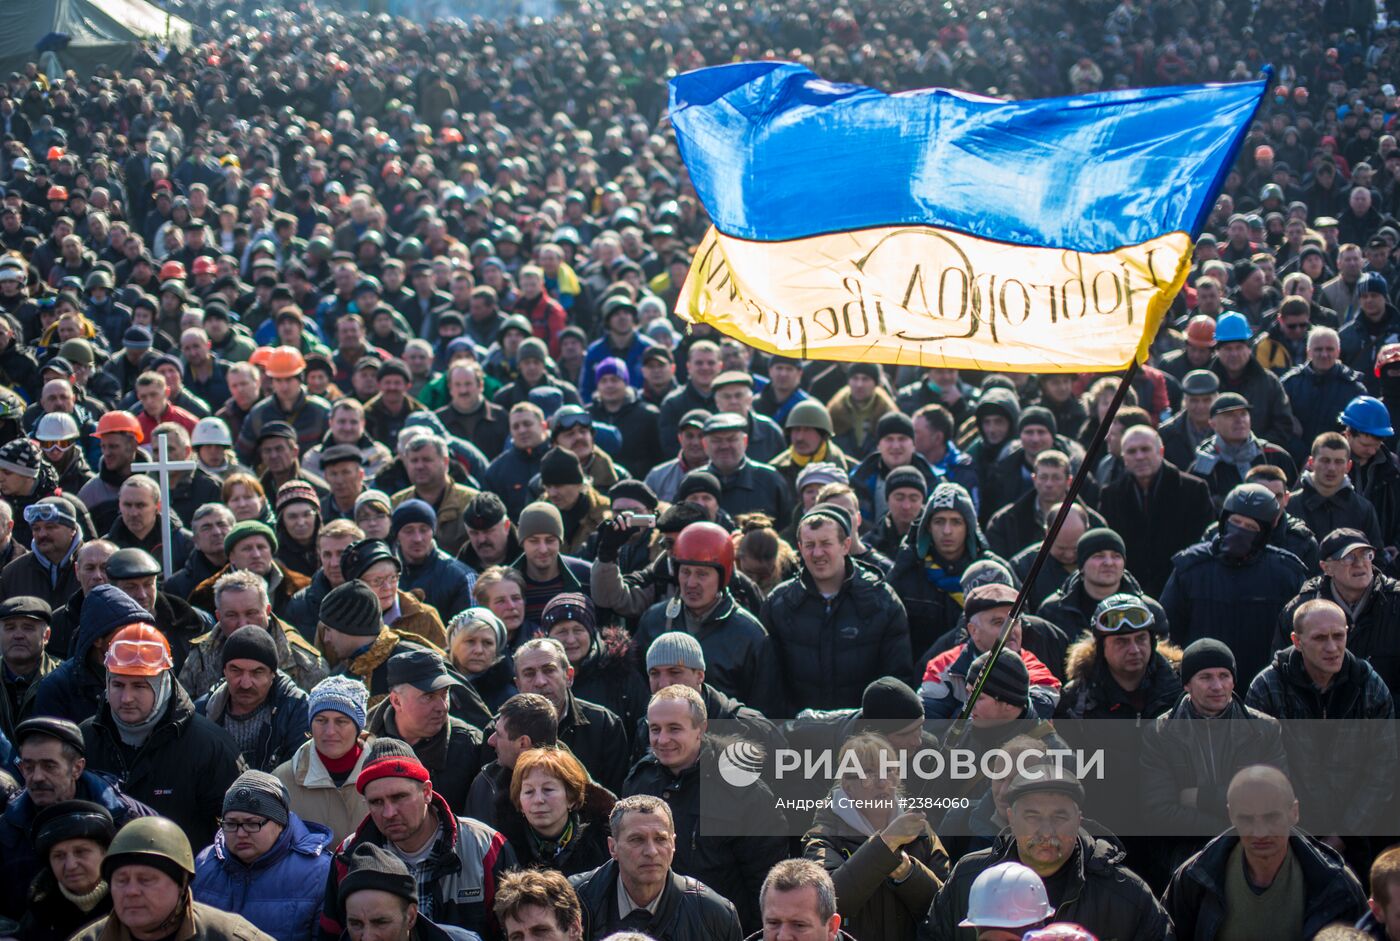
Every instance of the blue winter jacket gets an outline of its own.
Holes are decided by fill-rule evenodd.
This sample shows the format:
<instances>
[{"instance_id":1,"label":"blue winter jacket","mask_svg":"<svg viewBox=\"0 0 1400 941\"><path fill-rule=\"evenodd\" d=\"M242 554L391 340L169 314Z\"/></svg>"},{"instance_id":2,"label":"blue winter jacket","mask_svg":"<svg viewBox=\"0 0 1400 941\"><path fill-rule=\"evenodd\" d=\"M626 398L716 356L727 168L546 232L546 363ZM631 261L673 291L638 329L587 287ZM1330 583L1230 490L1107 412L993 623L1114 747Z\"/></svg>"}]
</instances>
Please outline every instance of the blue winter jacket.
<instances>
[{"instance_id":1,"label":"blue winter jacket","mask_svg":"<svg viewBox=\"0 0 1400 941\"><path fill-rule=\"evenodd\" d=\"M239 915L278 941L303 941L313 936L322 906L333 850L331 829L319 823L304 821L293 812L285 829L271 849L250 866L240 861L227 850L223 830L217 832L213 844L204 848L197 857L192 889L195 900Z\"/></svg>"}]
</instances>

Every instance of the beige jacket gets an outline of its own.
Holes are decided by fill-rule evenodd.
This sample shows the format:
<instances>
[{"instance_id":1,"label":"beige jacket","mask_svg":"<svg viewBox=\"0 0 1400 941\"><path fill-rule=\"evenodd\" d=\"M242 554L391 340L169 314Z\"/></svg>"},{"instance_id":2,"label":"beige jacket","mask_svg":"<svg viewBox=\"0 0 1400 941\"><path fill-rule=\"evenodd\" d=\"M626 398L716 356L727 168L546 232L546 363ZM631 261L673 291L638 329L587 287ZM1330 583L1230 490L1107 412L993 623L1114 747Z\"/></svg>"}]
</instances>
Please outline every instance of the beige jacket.
<instances>
[{"instance_id":1,"label":"beige jacket","mask_svg":"<svg viewBox=\"0 0 1400 941\"><path fill-rule=\"evenodd\" d=\"M356 791L355 782L368 756L371 738L361 742L363 747L360 759L342 786L337 787L317 755L312 741L305 742L291 758L272 772L287 787L291 810L303 819L320 823L330 828L334 836L331 846L336 846L356 829L368 814L368 806L362 795Z\"/></svg>"}]
</instances>

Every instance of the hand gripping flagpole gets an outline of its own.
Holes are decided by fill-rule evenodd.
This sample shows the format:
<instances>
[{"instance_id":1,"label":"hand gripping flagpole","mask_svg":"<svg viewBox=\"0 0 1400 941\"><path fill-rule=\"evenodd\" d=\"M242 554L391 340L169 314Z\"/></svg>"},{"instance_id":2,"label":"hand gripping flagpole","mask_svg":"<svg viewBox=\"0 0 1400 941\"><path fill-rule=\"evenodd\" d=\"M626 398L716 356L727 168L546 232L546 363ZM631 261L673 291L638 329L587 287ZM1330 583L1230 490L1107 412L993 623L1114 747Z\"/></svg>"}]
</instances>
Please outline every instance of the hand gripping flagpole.
<instances>
[{"instance_id":1,"label":"hand gripping flagpole","mask_svg":"<svg viewBox=\"0 0 1400 941\"><path fill-rule=\"evenodd\" d=\"M161 517L163 561L164 577L168 579L173 576L171 507L170 494L170 476L172 472L193 471L197 465L193 460L175 461L168 456L168 436L163 434L159 437L158 448L159 460L152 462L133 463L132 471L152 471L158 474L161 499L160 513Z\"/></svg>"},{"instance_id":2,"label":"hand gripping flagpole","mask_svg":"<svg viewBox=\"0 0 1400 941\"><path fill-rule=\"evenodd\" d=\"M1139 364L1135 358L1125 371L1107 411L1089 444L1079 469L1072 479L1068 491L1035 556L1028 574L1023 582L1009 616L989 653L988 666L982 670L945 742L948 747L956 744L965 733L974 706L991 672L991 668L1004 648L1017 621L1022 614L1031 588L1045 564L1057 535L1072 509L1091 469L1096 463L1105 442L1109 428L1137 374Z\"/></svg>"}]
</instances>

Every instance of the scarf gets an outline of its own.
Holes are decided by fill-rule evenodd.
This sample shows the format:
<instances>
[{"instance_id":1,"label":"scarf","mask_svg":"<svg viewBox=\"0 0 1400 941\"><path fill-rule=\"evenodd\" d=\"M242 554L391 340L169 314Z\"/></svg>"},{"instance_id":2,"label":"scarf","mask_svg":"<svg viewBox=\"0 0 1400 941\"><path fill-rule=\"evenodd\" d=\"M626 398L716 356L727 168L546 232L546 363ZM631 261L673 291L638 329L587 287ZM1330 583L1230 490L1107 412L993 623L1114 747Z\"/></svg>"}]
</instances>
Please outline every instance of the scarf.
<instances>
[{"instance_id":1,"label":"scarf","mask_svg":"<svg viewBox=\"0 0 1400 941\"><path fill-rule=\"evenodd\" d=\"M1238 445L1230 445L1217 435L1215 441L1215 448L1221 460L1234 465L1241 478L1245 477L1254 460L1262 454L1262 449L1257 439L1252 435Z\"/></svg>"},{"instance_id":2,"label":"scarf","mask_svg":"<svg viewBox=\"0 0 1400 941\"><path fill-rule=\"evenodd\" d=\"M363 751L363 746L358 740L353 747L339 758L335 759L330 758L317 750L316 755L329 774L336 776L348 775L358 761Z\"/></svg>"},{"instance_id":3,"label":"scarf","mask_svg":"<svg viewBox=\"0 0 1400 941\"><path fill-rule=\"evenodd\" d=\"M924 560L926 579L935 587L952 597L961 608L964 598L959 574L944 565L934 554L930 553Z\"/></svg>"},{"instance_id":4,"label":"scarf","mask_svg":"<svg viewBox=\"0 0 1400 941\"><path fill-rule=\"evenodd\" d=\"M124 744L138 748L146 742L150 734L163 718L170 701L173 689L173 684L170 671L166 670L159 674L154 683L156 698L154 707L149 715L141 722L129 724L123 721L113 712L112 719Z\"/></svg>"},{"instance_id":5,"label":"scarf","mask_svg":"<svg viewBox=\"0 0 1400 941\"><path fill-rule=\"evenodd\" d=\"M96 886L89 892L81 895L72 893L59 883L58 887L62 896L85 913L92 911L103 899L108 894L109 886L107 880L100 880Z\"/></svg>"},{"instance_id":6,"label":"scarf","mask_svg":"<svg viewBox=\"0 0 1400 941\"><path fill-rule=\"evenodd\" d=\"M526 827L531 848L537 858L553 862L564 852L576 836L579 829L577 814L571 811L561 834L552 840L541 837L528 822Z\"/></svg>"},{"instance_id":7,"label":"scarf","mask_svg":"<svg viewBox=\"0 0 1400 941\"><path fill-rule=\"evenodd\" d=\"M77 531L74 535L69 547L63 558L56 564L49 561L31 540L31 551L36 561L48 577L52 588L56 588L63 569L71 563L74 555L82 542L81 531Z\"/></svg>"},{"instance_id":8,"label":"scarf","mask_svg":"<svg viewBox=\"0 0 1400 941\"><path fill-rule=\"evenodd\" d=\"M792 463L799 467L804 467L810 463L820 463L825 462L829 451L829 442L824 439L822 443L819 447L812 455L806 456L800 455L796 451L789 449L789 453Z\"/></svg>"}]
</instances>

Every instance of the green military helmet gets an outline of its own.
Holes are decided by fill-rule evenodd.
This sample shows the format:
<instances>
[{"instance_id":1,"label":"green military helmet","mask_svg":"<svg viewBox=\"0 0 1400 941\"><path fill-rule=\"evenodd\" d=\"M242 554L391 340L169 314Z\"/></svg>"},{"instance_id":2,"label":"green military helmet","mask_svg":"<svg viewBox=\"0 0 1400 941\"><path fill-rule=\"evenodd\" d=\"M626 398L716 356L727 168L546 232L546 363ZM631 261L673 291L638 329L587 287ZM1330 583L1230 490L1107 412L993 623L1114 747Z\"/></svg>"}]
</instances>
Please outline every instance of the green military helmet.
<instances>
[{"instance_id":1,"label":"green military helmet","mask_svg":"<svg viewBox=\"0 0 1400 941\"><path fill-rule=\"evenodd\" d=\"M172 820L162 817L143 817L130 821L115 834L102 863L102 876L110 882L114 871L121 866L133 864L147 865L162 871L178 883L185 884L195 873L194 858L188 838L180 827Z\"/></svg>"},{"instance_id":2,"label":"green military helmet","mask_svg":"<svg viewBox=\"0 0 1400 941\"><path fill-rule=\"evenodd\" d=\"M833 426L831 417L825 405L813 399L806 399L793 406L784 423L784 429L791 429L797 427L815 428L822 431L829 437L833 435Z\"/></svg>"}]
</instances>

